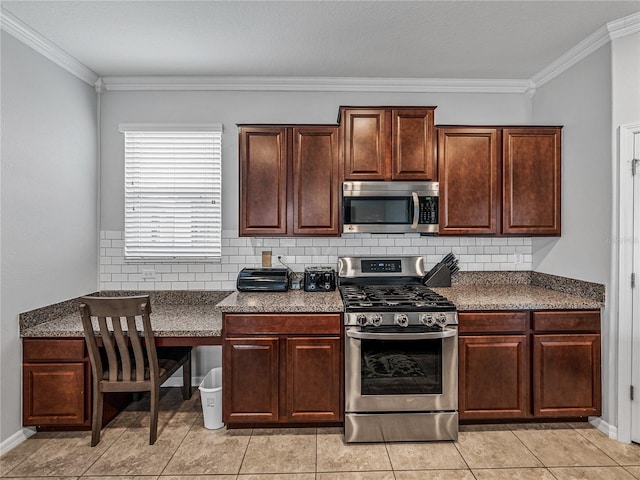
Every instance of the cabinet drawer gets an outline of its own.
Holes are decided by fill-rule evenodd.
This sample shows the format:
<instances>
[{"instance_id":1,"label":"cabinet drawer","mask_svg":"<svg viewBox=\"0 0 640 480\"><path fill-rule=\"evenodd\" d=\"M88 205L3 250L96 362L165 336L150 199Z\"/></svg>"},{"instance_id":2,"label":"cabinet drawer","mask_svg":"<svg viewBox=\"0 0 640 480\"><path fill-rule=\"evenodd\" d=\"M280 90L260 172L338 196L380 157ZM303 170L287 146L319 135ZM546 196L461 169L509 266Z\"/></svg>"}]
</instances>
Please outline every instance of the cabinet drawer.
<instances>
[{"instance_id":1,"label":"cabinet drawer","mask_svg":"<svg viewBox=\"0 0 640 480\"><path fill-rule=\"evenodd\" d=\"M551 332L564 331L579 332L583 331L600 332L600 312L596 310L582 311L577 310L575 311L543 311L533 312L533 330L538 331L547 331Z\"/></svg>"},{"instance_id":2,"label":"cabinet drawer","mask_svg":"<svg viewBox=\"0 0 640 480\"><path fill-rule=\"evenodd\" d=\"M85 343L84 339L52 339L54 338L39 339L25 338L23 341L23 362L78 361L83 361L85 354Z\"/></svg>"},{"instance_id":3,"label":"cabinet drawer","mask_svg":"<svg viewBox=\"0 0 640 480\"><path fill-rule=\"evenodd\" d=\"M521 312L463 312L459 313L459 334L472 333L492 333L515 332L523 332L528 330L529 316L528 310Z\"/></svg>"},{"instance_id":4,"label":"cabinet drawer","mask_svg":"<svg viewBox=\"0 0 640 480\"><path fill-rule=\"evenodd\" d=\"M342 330L342 319L341 314L261 314L257 315L225 314L223 322L223 336L239 334L276 334L280 335L293 334L340 334Z\"/></svg>"}]
</instances>

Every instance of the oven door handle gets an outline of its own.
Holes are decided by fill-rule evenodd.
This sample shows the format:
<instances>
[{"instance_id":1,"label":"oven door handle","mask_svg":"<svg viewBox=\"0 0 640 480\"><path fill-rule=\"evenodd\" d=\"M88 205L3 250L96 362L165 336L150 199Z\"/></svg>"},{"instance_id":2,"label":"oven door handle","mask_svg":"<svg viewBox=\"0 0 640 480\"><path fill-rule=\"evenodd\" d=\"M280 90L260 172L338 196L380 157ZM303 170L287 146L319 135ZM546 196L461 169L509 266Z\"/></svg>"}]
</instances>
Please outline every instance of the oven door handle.
<instances>
[{"instance_id":1,"label":"oven door handle","mask_svg":"<svg viewBox=\"0 0 640 480\"><path fill-rule=\"evenodd\" d=\"M385 340L412 340L435 339L442 339L456 336L458 332L457 328L446 328L445 330L438 332L408 333L385 333L363 332L351 330L346 331L346 336L356 339Z\"/></svg>"},{"instance_id":2,"label":"oven door handle","mask_svg":"<svg viewBox=\"0 0 640 480\"><path fill-rule=\"evenodd\" d=\"M413 221L411 227L413 230L417 230L419 218L420 209L418 193L416 192L412 192L413 203L414 205L414 210Z\"/></svg>"}]
</instances>

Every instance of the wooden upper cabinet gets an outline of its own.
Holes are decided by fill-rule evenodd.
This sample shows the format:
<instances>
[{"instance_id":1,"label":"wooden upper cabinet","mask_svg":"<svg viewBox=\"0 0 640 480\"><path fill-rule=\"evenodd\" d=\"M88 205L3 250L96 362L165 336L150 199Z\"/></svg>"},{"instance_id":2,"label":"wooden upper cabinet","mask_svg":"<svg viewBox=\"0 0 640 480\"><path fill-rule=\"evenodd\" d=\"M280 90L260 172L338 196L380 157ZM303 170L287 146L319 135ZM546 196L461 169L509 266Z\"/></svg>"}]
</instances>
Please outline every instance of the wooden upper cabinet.
<instances>
[{"instance_id":1,"label":"wooden upper cabinet","mask_svg":"<svg viewBox=\"0 0 640 480\"><path fill-rule=\"evenodd\" d=\"M521 235L561 236L561 127L506 127L440 126L438 130L438 168L440 187L440 234Z\"/></svg>"},{"instance_id":2,"label":"wooden upper cabinet","mask_svg":"<svg viewBox=\"0 0 640 480\"><path fill-rule=\"evenodd\" d=\"M538 128L529 127L527 128L504 128L503 133L503 200L502 231L506 234L517 234L559 236L561 232L561 127Z\"/></svg>"},{"instance_id":3,"label":"wooden upper cabinet","mask_svg":"<svg viewBox=\"0 0 640 480\"><path fill-rule=\"evenodd\" d=\"M287 231L287 176L288 172L287 137L287 129L282 127L243 127L240 131L239 139L240 151L240 214L239 231L240 235L285 235Z\"/></svg>"},{"instance_id":4,"label":"wooden upper cabinet","mask_svg":"<svg viewBox=\"0 0 640 480\"><path fill-rule=\"evenodd\" d=\"M344 130L345 146L344 153L345 179L352 180L382 180L386 178L390 169L391 155L391 120L390 111L379 109L346 109L341 116Z\"/></svg>"},{"instance_id":5,"label":"wooden upper cabinet","mask_svg":"<svg viewBox=\"0 0 640 480\"><path fill-rule=\"evenodd\" d=\"M494 128L450 127L438 129L438 161L440 196L440 234L499 234L499 200L500 196L499 173L499 130Z\"/></svg>"},{"instance_id":6,"label":"wooden upper cabinet","mask_svg":"<svg viewBox=\"0 0 640 480\"><path fill-rule=\"evenodd\" d=\"M339 219L340 183L341 185L339 130L337 126L284 126L242 126L239 133L240 177L240 211L239 232L241 236L275 235L280 236L304 235L313 236L339 236Z\"/></svg>"},{"instance_id":7,"label":"wooden upper cabinet","mask_svg":"<svg viewBox=\"0 0 640 480\"><path fill-rule=\"evenodd\" d=\"M339 136L337 127L295 127L293 133L293 235L339 235L340 230L339 219L340 177L339 150Z\"/></svg>"},{"instance_id":8,"label":"wooden upper cabinet","mask_svg":"<svg viewBox=\"0 0 640 480\"><path fill-rule=\"evenodd\" d=\"M434 108L426 109L392 109L392 180L436 180L435 141Z\"/></svg>"},{"instance_id":9,"label":"wooden upper cabinet","mask_svg":"<svg viewBox=\"0 0 640 480\"><path fill-rule=\"evenodd\" d=\"M434 107L405 107L396 109L384 108L360 108L342 107L340 116L344 131L344 164L346 180L436 180Z\"/></svg>"}]
</instances>

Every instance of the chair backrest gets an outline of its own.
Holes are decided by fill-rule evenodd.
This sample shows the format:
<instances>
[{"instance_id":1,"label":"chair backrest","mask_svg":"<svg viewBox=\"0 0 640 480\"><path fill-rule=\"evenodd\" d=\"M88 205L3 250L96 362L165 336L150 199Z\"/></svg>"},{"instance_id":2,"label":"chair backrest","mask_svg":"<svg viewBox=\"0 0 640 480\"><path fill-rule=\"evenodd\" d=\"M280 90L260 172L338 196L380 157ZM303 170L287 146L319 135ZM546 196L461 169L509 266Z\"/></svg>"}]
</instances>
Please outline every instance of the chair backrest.
<instances>
[{"instance_id":1,"label":"chair backrest","mask_svg":"<svg viewBox=\"0 0 640 480\"><path fill-rule=\"evenodd\" d=\"M85 337L94 376L99 381L106 380L110 382L143 382L145 377L145 367L148 366L151 379L158 378L158 362L155 341L150 320L151 307L148 295L126 297L81 297L80 309ZM104 348L105 356L101 355L95 332L99 332ZM104 378L104 371L108 371L108 377ZM107 366L102 361L106 360Z\"/></svg>"}]
</instances>

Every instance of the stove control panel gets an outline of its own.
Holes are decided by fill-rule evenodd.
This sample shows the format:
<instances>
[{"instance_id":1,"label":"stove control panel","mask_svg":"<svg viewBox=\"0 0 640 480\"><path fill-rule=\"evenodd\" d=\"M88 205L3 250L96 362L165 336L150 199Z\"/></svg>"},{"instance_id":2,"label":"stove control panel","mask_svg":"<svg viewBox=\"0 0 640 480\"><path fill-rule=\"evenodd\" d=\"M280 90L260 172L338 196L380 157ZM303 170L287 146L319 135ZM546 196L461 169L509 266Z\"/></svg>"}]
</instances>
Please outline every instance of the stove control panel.
<instances>
[{"instance_id":1,"label":"stove control panel","mask_svg":"<svg viewBox=\"0 0 640 480\"><path fill-rule=\"evenodd\" d=\"M427 312L358 312L349 312L345 313L345 325L362 327L395 326L404 327L420 325L439 328L457 326L458 322L458 316L456 311L449 311L447 312L435 312L431 313Z\"/></svg>"}]
</instances>

